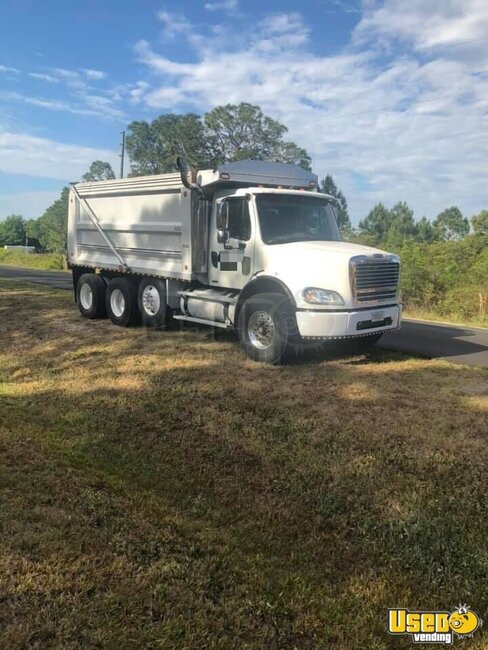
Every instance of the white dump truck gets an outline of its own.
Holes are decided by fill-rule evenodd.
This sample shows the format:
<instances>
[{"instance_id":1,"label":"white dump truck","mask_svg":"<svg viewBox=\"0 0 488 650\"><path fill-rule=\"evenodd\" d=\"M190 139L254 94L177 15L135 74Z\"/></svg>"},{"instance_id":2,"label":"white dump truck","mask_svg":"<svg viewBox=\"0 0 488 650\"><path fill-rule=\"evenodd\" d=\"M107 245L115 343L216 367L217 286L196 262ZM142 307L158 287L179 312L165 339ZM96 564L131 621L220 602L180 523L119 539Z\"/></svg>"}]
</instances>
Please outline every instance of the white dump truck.
<instances>
[{"instance_id":1,"label":"white dump truck","mask_svg":"<svg viewBox=\"0 0 488 650\"><path fill-rule=\"evenodd\" d=\"M302 347L308 341L360 338L369 344L378 340L382 334L400 327L401 313L399 290L399 257L380 250L342 241L337 224L335 198L317 191L317 176L294 165L249 160L225 164L210 170L188 170L183 160L178 162L179 173L75 184L70 189L68 231L68 257L79 311L87 318L109 317L115 325L127 326L140 322L151 327L163 328L170 319L237 330L243 347L252 359L277 364L292 350Z\"/></svg>"}]
</instances>

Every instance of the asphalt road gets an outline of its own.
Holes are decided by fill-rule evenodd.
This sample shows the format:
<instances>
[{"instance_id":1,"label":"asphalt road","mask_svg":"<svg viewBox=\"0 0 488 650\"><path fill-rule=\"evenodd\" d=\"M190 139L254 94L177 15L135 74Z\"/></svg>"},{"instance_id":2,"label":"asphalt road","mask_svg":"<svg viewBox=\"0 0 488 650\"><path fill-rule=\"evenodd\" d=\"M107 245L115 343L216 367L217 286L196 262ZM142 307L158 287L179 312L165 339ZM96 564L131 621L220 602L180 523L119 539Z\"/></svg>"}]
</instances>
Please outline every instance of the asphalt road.
<instances>
[{"instance_id":1,"label":"asphalt road","mask_svg":"<svg viewBox=\"0 0 488 650\"><path fill-rule=\"evenodd\" d=\"M405 320L400 331L385 335L378 344L378 347L433 358L442 358L453 362L488 368L488 329L476 328L437 323L427 321ZM59 271L49 271L0 266L0 276L23 280L61 289L72 289L71 273Z\"/></svg>"},{"instance_id":2,"label":"asphalt road","mask_svg":"<svg viewBox=\"0 0 488 650\"><path fill-rule=\"evenodd\" d=\"M0 277L6 277L19 280L23 280L60 289L73 289L71 272L42 270L22 268L0 265Z\"/></svg>"},{"instance_id":3,"label":"asphalt road","mask_svg":"<svg viewBox=\"0 0 488 650\"><path fill-rule=\"evenodd\" d=\"M453 362L488 368L488 329L466 327L427 321L403 319L401 330L383 336L377 347L433 358L441 358Z\"/></svg>"}]
</instances>

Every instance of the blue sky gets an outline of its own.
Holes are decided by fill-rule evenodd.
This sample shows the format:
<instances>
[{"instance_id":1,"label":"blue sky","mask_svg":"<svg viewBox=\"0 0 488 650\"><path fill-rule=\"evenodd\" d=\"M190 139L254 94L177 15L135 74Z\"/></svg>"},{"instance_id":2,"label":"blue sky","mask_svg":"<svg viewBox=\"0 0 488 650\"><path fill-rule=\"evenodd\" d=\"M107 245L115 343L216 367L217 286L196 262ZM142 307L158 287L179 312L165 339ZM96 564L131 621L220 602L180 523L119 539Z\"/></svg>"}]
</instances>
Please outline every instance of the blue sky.
<instances>
[{"instance_id":1,"label":"blue sky","mask_svg":"<svg viewBox=\"0 0 488 650\"><path fill-rule=\"evenodd\" d=\"M467 216L488 206L486 167L488 140L488 3L484 0L322 0L287 1L200 0L172 2L115 0L74 2L19 0L3 0L0 24L0 219L13 212L35 218L55 199L66 181L78 180L93 159L109 160L117 170L119 133L132 119L151 119L164 112L204 112L217 104L251 101L288 126L290 139L309 149L317 174L332 173L349 200L353 222L363 217L377 200L389 204L404 199L414 207L416 215L433 217L447 205L458 204Z\"/></svg>"}]
</instances>

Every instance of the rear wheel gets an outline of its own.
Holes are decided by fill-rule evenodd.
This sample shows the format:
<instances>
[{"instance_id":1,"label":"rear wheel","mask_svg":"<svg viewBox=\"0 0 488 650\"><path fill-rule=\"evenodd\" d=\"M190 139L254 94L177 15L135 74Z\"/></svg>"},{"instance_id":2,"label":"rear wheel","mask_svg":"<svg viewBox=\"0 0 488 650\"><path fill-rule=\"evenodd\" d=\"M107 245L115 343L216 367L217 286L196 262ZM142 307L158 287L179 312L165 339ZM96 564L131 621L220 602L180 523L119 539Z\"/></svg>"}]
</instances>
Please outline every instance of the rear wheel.
<instances>
[{"instance_id":1,"label":"rear wheel","mask_svg":"<svg viewBox=\"0 0 488 650\"><path fill-rule=\"evenodd\" d=\"M139 283L138 292L138 306L142 319L143 324L149 327L160 328L166 325L167 310L166 299L166 286L164 281L156 278L145 278Z\"/></svg>"},{"instance_id":2,"label":"rear wheel","mask_svg":"<svg viewBox=\"0 0 488 650\"><path fill-rule=\"evenodd\" d=\"M129 278L115 278L109 281L106 293L106 307L109 317L114 324L127 327L136 324L141 321L137 303L137 288L135 283Z\"/></svg>"},{"instance_id":3,"label":"rear wheel","mask_svg":"<svg viewBox=\"0 0 488 650\"><path fill-rule=\"evenodd\" d=\"M272 364L278 364L284 361L293 343L296 332L296 319L288 299L280 294L269 293L252 296L242 305L239 315L238 326L240 341L248 356L254 360Z\"/></svg>"},{"instance_id":4,"label":"rear wheel","mask_svg":"<svg viewBox=\"0 0 488 650\"><path fill-rule=\"evenodd\" d=\"M84 317L92 319L102 318L106 316L106 307L105 303L106 285L102 278L94 273L85 273L79 279L76 288L76 299L80 312Z\"/></svg>"}]
</instances>

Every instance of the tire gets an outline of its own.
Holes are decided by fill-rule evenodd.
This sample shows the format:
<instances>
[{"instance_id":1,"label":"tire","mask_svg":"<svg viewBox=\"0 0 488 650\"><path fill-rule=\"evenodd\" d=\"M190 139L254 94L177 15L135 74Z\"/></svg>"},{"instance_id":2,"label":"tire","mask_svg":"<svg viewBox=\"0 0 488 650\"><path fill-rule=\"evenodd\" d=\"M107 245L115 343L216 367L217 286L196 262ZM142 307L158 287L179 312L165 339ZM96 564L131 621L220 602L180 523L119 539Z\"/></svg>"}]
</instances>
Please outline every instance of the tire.
<instances>
[{"instance_id":1,"label":"tire","mask_svg":"<svg viewBox=\"0 0 488 650\"><path fill-rule=\"evenodd\" d=\"M106 292L106 307L107 313L111 321L116 325L126 327L134 325L140 322L140 314L137 303L137 286L135 282L128 278L119 278L110 279Z\"/></svg>"},{"instance_id":2,"label":"tire","mask_svg":"<svg viewBox=\"0 0 488 650\"><path fill-rule=\"evenodd\" d=\"M158 329L167 325L166 283L163 280L155 278L143 278L139 284L137 300L138 308L142 318L142 322L145 326Z\"/></svg>"},{"instance_id":3,"label":"tire","mask_svg":"<svg viewBox=\"0 0 488 650\"><path fill-rule=\"evenodd\" d=\"M293 345L297 332L296 319L289 301L284 295L272 293L251 296L241 307L238 319L238 331L241 344L249 357L256 361L277 365L285 361Z\"/></svg>"},{"instance_id":4,"label":"tire","mask_svg":"<svg viewBox=\"0 0 488 650\"><path fill-rule=\"evenodd\" d=\"M97 319L106 317L106 306L105 302L106 292L106 285L103 279L98 275L94 273L88 273L81 275L76 286L76 300L80 313L85 317L91 319Z\"/></svg>"}]
</instances>

